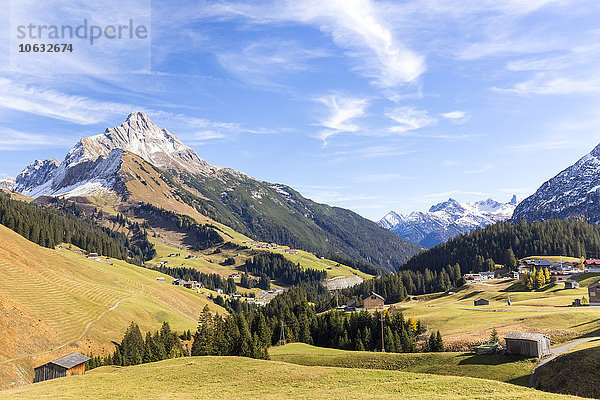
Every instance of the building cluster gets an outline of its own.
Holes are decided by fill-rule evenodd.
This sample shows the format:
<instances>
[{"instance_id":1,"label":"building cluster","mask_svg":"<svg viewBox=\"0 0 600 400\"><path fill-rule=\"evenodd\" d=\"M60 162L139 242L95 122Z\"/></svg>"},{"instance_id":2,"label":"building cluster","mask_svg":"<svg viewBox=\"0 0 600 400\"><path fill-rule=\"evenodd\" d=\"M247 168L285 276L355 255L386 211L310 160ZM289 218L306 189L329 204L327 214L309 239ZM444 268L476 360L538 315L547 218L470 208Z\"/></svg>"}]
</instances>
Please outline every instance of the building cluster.
<instances>
[{"instance_id":1,"label":"building cluster","mask_svg":"<svg viewBox=\"0 0 600 400\"><path fill-rule=\"evenodd\" d=\"M495 275L495 272L489 271L485 271L487 272L483 272L471 274L465 274L465 279L467 283L471 283L482 282L487 281L491 279L494 279Z\"/></svg>"},{"instance_id":2,"label":"building cluster","mask_svg":"<svg viewBox=\"0 0 600 400\"><path fill-rule=\"evenodd\" d=\"M251 246L255 248L270 249L276 249L279 247L277 243L264 243L256 241L244 241L243 243L247 245Z\"/></svg>"}]
</instances>

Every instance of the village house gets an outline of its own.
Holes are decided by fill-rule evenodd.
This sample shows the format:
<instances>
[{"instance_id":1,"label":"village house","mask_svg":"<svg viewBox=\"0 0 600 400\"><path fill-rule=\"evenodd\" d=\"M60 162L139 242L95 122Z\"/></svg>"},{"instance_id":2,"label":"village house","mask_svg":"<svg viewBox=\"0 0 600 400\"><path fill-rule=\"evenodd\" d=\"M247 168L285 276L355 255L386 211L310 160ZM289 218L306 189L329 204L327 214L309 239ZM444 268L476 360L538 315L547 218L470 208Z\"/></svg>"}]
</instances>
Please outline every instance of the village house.
<instances>
[{"instance_id":1,"label":"village house","mask_svg":"<svg viewBox=\"0 0 600 400\"><path fill-rule=\"evenodd\" d=\"M182 285L184 287L190 289L195 289L198 282L196 281L184 281Z\"/></svg>"},{"instance_id":2,"label":"village house","mask_svg":"<svg viewBox=\"0 0 600 400\"><path fill-rule=\"evenodd\" d=\"M229 278L234 279L239 279L242 277L238 274L231 274L230 276L229 274Z\"/></svg>"},{"instance_id":3,"label":"village house","mask_svg":"<svg viewBox=\"0 0 600 400\"><path fill-rule=\"evenodd\" d=\"M364 309L367 311L382 310L386 307L384 305L385 299L381 296L372 291L362 298L363 302Z\"/></svg>"},{"instance_id":4,"label":"village house","mask_svg":"<svg viewBox=\"0 0 600 400\"><path fill-rule=\"evenodd\" d=\"M592 306L599 306L600 304L600 281L598 281L588 286L589 305Z\"/></svg>"},{"instance_id":5,"label":"village house","mask_svg":"<svg viewBox=\"0 0 600 400\"><path fill-rule=\"evenodd\" d=\"M588 259L586 260L585 261L585 268L586 272L596 273L600 272L600 259Z\"/></svg>"},{"instance_id":6,"label":"village house","mask_svg":"<svg viewBox=\"0 0 600 400\"><path fill-rule=\"evenodd\" d=\"M483 280L484 281L492 279L496 278L495 277L495 272L491 271L486 271L484 272L483 272L478 273L482 276Z\"/></svg>"},{"instance_id":7,"label":"village house","mask_svg":"<svg viewBox=\"0 0 600 400\"><path fill-rule=\"evenodd\" d=\"M550 354L550 337L541 334L510 332L505 336L506 348L506 353L509 354L522 355L532 357L543 357Z\"/></svg>"},{"instance_id":8,"label":"village house","mask_svg":"<svg viewBox=\"0 0 600 400\"><path fill-rule=\"evenodd\" d=\"M471 283L482 282L492 279L496 276L494 272L486 271L487 272L483 272L472 274L465 274L464 276L467 283Z\"/></svg>"},{"instance_id":9,"label":"village house","mask_svg":"<svg viewBox=\"0 0 600 400\"><path fill-rule=\"evenodd\" d=\"M88 253L87 256L87 258L97 258L99 257L98 253Z\"/></svg>"},{"instance_id":10,"label":"village house","mask_svg":"<svg viewBox=\"0 0 600 400\"><path fill-rule=\"evenodd\" d=\"M490 305L489 304L489 300L485 299L481 297L479 297L474 300L474 306Z\"/></svg>"},{"instance_id":11,"label":"village house","mask_svg":"<svg viewBox=\"0 0 600 400\"><path fill-rule=\"evenodd\" d=\"M78 353L74 352L65 356L34 368L35 375L34 379L34 383L67 376L78 375L85 375L85 363L91 358Z\"/></svg>"},{"instance_id":12,"label":"village house","mask_svg":"<svg viewBox=\"0 0 600 400\"><path fill-rule=\"evenodd\" d=\"M160 282L165 282L165 278L163 277L157 277L156 280Z\"/></svg>"}]
</instances>

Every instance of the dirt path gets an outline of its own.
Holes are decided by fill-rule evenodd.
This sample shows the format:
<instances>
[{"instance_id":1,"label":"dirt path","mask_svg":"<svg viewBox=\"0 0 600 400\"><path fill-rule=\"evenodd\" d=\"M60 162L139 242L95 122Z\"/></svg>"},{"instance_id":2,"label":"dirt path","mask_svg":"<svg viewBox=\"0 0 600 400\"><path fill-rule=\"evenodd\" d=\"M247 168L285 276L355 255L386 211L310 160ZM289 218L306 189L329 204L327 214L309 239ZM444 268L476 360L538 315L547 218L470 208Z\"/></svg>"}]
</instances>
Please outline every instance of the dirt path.
<instances>
[{"instance_id":1,"label":"dirt path","mask_svg":"<svg viewBox=\"0 0 600 400\"><path fill-rule=\"evenodd\" d=\"M591 341L600 339L600 337L590 337L577 340L555 348L551 349L551 355L540 362L534 371L530 378L530 387L534 387L537 377L542 366L554 359L560 355L568 352L571 348L580 344L585 343Z\"/></svg>"},{"instance_id":2,"label":"dirt path","mask_svg":"<svg viewBox=\"0 0 600 400\"><path fill-rule=\"evenodd\" d=\"M105 315L109 312L116 309L122 301L131 299L137 297L143 292L144 286L143 283L138 293L118 301L111 307L103 312L97 317L93 320L88 323L85 327L81 334L76 338L60 345L49 350L24 355L16 357L1 361L0 365L19 360L31 357L47 354L54 352L69 345L82 339L88 331L92 324L98 321Z\"/></svg>"}]
</instances>

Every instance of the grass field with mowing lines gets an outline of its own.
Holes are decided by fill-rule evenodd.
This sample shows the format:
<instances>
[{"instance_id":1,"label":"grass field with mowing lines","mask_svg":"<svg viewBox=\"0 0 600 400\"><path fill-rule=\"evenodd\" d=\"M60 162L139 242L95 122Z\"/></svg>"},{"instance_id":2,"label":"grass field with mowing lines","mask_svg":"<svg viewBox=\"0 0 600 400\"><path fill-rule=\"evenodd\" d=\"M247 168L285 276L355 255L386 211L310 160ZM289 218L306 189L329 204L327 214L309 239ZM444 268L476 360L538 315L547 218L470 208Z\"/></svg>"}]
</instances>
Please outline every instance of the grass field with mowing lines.
<instances>
[{"instance_id":1,"label":"grass field with mowing lines","mask_svg":"<svg viewBox=\"0 0 600 400\"><path fill-rule=\"evenodd\" d=\"M57 379L6 391L0 391L0 400L8 399L35 400L42 398L55 398L65 400L87 398L118 399L228 399L241 398L269 400L290 398L299 399L456 399L472 398L481 399L567 399L572 397L550 394L519 386L488 380L413 373L408 372L293 365L279 362L232 357L191 357L129 367L101 367L85 375Z\"/></svg>"},{"instance_id":2,"label":"grass field with mowing lines","mask_svg":"<svg viewBox=\"0 0 600 400\"><path fill-rule=\"evenodd\" d=\"M526 386L529 382L529 377L537 364L537 360L510 356L495 355L487 356L453 352L439 353L381 353L358 351L348 351L316 347L301 343L293 343L284 346L272 347L269 352L272 360L280 361L302 365L393 370L412 372L471 377L488 379Z\"/></svg>"},{"instance_id":3,"label":"grass field with mowing lines","mask_svg":"<svg viewBox=\"0 0 600 400\"><path fill-rule=\"evenodd\" d=\"M32 367L73 351L88 352L113 351L112 340L120 340L126 328L131 321L137 322L142 331L158 330L163 321L168 321L175 330L181 331L196 328L198 315L206 304L215 312L226 312L204 296L187 289L171 285L167 282L159 282L155 279L162 274L117 260L103 259L99 261L88 259L76 249L52 250L35 245L5 227L0 226L0 341L0 388L31 382Z\"/></svg>"}]
</instances>

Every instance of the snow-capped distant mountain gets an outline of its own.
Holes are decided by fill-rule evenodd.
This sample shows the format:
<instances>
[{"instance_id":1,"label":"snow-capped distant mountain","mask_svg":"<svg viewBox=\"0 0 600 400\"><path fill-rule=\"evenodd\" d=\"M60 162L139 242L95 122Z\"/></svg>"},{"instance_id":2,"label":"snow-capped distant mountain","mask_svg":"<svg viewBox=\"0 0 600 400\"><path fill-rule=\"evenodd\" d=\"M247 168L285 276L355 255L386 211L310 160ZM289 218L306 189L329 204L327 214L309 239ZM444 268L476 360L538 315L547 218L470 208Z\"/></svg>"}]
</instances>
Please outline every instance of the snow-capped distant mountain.
<instances>
[{"instance_id":1,"label":"snow-capped distant mountain","mask_svg":"<svg viewBox=\"0 0 600 400\"><path fill-rule=\"evenodd\" d=\"M4 189L5 190L14 190L16 186L15 178L9 177L5 178L0 179L0 190Z\"/></svg>"},{"instance_id":2,"label":"snow-capped distant mountain","mask_svg":"<svg viewBox=\"0 0 600 400\"><path fill-rule=\"evenodd\" d=\"M516 209L512 218L517 221L523 219L531 221L537 220L560 219L575 217L583 217L594 223L600 223L600 144L571 166L565 169L542 185L534 194L522 201Z\"/></svg>"},{"instance_id":3,"label":"snow-capped distant mountain","mask_svg":"<svg viewBox=\"0 0 600 400\"><path fill-rule=\"evenodd\" d=\"M432 206L428 212L413 212L406 216L391 211L377 223L381 226L390 230L401 237L426 247L432 247L462 233L466 233L476 228L511 218L517 203L517 199L514 195L509 203L501 203L491 198L473 203L461 203L451 198L447 201Z\"/></svg>"}]
</instances>

